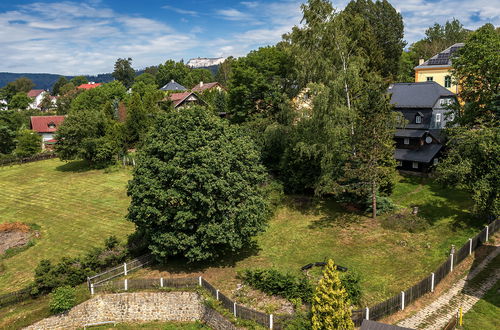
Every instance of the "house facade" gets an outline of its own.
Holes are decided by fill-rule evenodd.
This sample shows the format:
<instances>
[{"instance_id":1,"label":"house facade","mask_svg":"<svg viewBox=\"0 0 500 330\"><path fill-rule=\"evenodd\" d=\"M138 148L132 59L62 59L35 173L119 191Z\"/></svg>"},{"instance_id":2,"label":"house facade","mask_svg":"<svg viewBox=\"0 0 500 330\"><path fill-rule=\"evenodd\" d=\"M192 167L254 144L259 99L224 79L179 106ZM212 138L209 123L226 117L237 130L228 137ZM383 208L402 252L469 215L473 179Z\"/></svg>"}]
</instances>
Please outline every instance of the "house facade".
<instances>
[{"instance_id":1,"label":"house facade","mask_svg":"<svg viewBox=\"0 0 500 330\"><path fill-rule=\"evenodd\" d=\"M27 106L31 109L38 109L40 106L44 97L48 94L48 92L42 89L31 89L27 94L28 97L32 99L32 102Z\"/></svg>"},{"instance_id":2,"label":"house facade","mask_svg":"<svg viewBox=\"0 0 500 330\"><path fill-rule=\"evenodd\" d=\"M401 121L395 134L394 139L396 143L395 157L398 163L398 169L421 172L429 172L438 162L444 144L442 130L446 127L447 123L453 120L453 115L449 109L449 105L456 102L456 95L434 81L419 83L399 83L391 85L388 90L392 97L390 102L401 115Z\"/></svg>"},{"instance_id":3,"label":"house facade","mask_svg":"<svg viewBox=\"0 0 500 330\"><path fill-rule=\"evenodd\" d=\"M31 129L41 135L42 139L42 149L51 149L56 142L57 142L54 138L55 133L56 133L59 126L61 125L65 118L65 116L30 116L30 123Z\"/></svg>"},{"instance_id":4,"label":"house facade","mask_svg":"<svg viewBox=\"0 0 500 330\"><path fill-rule=\"evenodd\" d=\"M182 93L174 93L167 96L170 101L172 101L172 102L174 109L176 109L190 106L195 105L206 105L204 101L199 98L195 93L191 92L184 92Z\"/></svg>"},{"instance_id":5,"label":"house facade","mask_svg":"<svg viewBox=\"0 0 500 330\"><path fill-rule=\"evenodd\" d=\"M454 53L464 46L464 43L457 43L435 55L426 61L421 58L419 65L414 68L415 72L415 82L422 82L433 81L439 84L453 93L458 94L459 90L459 86L454 83L451 76L452 62L452 58Z\"/></svg>"}]
</instances>

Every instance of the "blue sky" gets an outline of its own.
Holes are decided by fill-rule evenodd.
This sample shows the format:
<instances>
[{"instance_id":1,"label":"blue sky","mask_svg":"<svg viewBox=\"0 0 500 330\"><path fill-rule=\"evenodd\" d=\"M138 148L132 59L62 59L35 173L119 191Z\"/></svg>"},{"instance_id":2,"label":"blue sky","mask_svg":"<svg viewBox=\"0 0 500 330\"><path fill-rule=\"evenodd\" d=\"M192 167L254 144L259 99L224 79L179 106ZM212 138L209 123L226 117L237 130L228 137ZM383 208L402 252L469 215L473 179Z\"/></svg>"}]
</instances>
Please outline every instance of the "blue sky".
<instances>
[{"instance_id":1,"label":"blue sky","mask_svg":"<svg viewBox=\"0 0 500 330\"><path fill-rule=\"evenodd\" d=\"M168 59L185 60L195 57L241 56L253 49L275 43L295 25L299 24L301 18L300 1L292 0L242 1L206 0L197 1L141 0L41 1L13 0L0 0L0 71L17 72L41 72L65 74L90 74L112 72L115 60L120 57L133 57L133 66L137 69L161 63ZM423 37L426 28L436 22L442 24L455 16L468 28L474 29L489 21L497 27L500 23L500 7L492 0L392 0L393 6L404 15L405 27L405 39L410 43ZM335 7L342 9L347 1L333 1Z\"/></svg>"}]
</instances>

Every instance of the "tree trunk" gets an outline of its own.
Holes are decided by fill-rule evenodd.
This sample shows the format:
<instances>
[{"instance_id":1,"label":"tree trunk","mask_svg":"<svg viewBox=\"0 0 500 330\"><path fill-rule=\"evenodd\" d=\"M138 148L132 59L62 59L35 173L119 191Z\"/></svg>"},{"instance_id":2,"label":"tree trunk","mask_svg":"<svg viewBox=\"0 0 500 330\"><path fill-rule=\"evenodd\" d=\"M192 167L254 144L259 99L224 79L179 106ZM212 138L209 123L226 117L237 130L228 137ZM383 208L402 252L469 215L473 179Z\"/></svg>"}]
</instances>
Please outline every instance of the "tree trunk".
<instances>
[{"instance_id":1,"label":"tree trunk","mask_svg":"<svg viewBox=\"0 0 500 330\"><path fill-rule=\"evenodd\" d=\"M376 219L377 213L377 208L376 191L376 186L375 182L372 182L372 187L371 191L372 197L372 218L375 219Z\"/></svg>"}]
</instances>

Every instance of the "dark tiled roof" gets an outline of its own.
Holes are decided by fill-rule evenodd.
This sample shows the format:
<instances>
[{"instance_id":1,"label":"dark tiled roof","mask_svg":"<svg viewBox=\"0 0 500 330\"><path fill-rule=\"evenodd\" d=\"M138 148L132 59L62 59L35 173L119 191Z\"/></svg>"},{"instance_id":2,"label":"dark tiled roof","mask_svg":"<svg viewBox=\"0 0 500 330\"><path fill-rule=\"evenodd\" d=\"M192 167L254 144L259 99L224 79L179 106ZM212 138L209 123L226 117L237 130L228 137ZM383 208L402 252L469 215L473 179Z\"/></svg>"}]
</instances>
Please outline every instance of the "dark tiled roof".
<instances>
[{"instance_id":1,"label":"dark tiled roof","mask_svg":"<svg viewBox=\"0 0 500 330\"><path fill-rule=\"evenodd\" d=\"M432 144L426 144L419 148L415 150L409 149L395 149L395 159L405 161L411 161L423 163L429 163L442 148L441 144L434 143Z\"/></svg>"},{"instance_id":2,"label":"dark tiled roof","mask_svg":"<svg viewBox=\"0 0 500 330\"><path fill-rule=\"evenodd\" d=\"M395 137L401 137L416 138L420 138L427 132L424 130L404 129L403 129L397 129L395 133Z\"/></svg>"},{"instance_id":3,"label":"dark tiled roof","mask_svg":"<svg viewBox=\"0 0 500 330\"><path fill-rule=\"evenodd\" d=\"M361 330L413 330L410 328L405 328L397 326L382 323L369 320L363 320L361 327Z\"/></svg>"},{"instance_id":4,"label":"dark tiled roof","mask_svg":"<svg viewBox=\"0 0 500 330\"><path fill-rule=\"evenodd\" d=\"M167 91L183 91L188 89L173 80L170 81L170 82L163 86L160 90Z\"/></svg>"},{"instance_id":5,"label":"dark tiled roof","mask_svg":"<svg viewBox=\"0 0 500 330\"><path fill-rule=\"evenodd\" d=\"M444 97L452 97L456 95L434 81L429 82L409 83L397 83L390 86L388 91L391 95L390 103L394 105L397 108L433 108L439 98Z\"/></svg>"},{"instance_id":6,"label":"dark tiled roof","mask_svg":"<svg viewBox=\"0 0 500 330\"><path fill-rule=\"evenodd\" d=\"M453 55L456 51L464 46L464 43L457 43L437 54L432 57L419 66L415 67L415 69L423 68L442 67L447 67L451 66L451 60Z\"/></svg>"}]
</instances>

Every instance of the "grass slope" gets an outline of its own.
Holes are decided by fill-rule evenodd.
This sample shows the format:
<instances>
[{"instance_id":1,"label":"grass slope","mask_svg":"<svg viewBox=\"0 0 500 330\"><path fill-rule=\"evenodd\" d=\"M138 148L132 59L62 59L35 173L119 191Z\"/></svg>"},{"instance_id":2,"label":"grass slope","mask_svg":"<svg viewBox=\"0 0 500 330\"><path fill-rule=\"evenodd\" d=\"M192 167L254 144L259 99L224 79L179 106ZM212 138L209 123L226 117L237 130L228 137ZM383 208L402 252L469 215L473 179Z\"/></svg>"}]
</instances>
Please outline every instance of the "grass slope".
<instances>
[{"instance_id":1,"label":"grass slope","mask_svg":"<svg viewBox=\"0 0 500 330\"><path fill-rule=\"evenodd\" d=\"M87 170L81 162L65 163L55 159L8 167L0 167L0 223L13 222L35 223L40 226L41 237L36 240L36 245L3 261L3 271L0 271L0 294L20 289L32 280L34 269L40 260L45 259L57 260L64 256L76 256L88 251L95 246L102 246L104 239L112 234L122 239L133 230L133 225L123 219L130 201L126 195L126 184L131 175L129 170L118 170L107 173L101 170Z\"/></svg>"}]
</instances>

